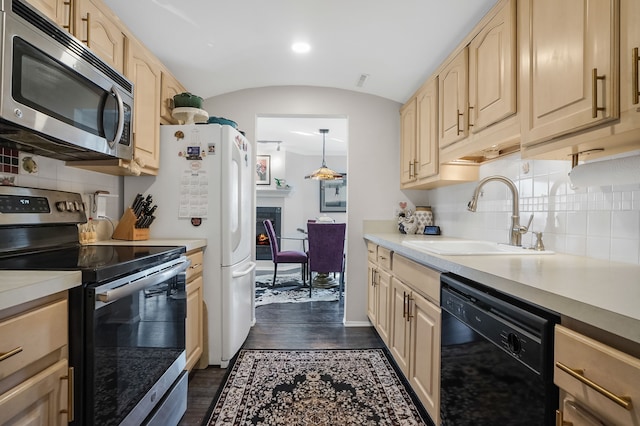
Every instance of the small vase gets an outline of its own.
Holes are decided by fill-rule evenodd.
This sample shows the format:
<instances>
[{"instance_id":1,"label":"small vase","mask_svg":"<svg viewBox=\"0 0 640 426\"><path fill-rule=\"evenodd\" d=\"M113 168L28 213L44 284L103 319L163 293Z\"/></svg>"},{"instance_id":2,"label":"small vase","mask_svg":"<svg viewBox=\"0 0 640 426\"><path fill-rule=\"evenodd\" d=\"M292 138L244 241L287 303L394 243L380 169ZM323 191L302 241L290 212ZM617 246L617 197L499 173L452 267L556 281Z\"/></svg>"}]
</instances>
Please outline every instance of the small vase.
<instances>
[{"instance_id":1,"label":"small vase","mask_svg":"<svg viewBox=\"0 0 640 426\"><path fill-rule=\"evenodd\" d=\"M418 227L416 231L417 234L423 234L425 226L434 226L434 220L433 213L430 206L420 206L416 207L416 211L414 214L418 224Z\"/></svg>"}]
</instances>

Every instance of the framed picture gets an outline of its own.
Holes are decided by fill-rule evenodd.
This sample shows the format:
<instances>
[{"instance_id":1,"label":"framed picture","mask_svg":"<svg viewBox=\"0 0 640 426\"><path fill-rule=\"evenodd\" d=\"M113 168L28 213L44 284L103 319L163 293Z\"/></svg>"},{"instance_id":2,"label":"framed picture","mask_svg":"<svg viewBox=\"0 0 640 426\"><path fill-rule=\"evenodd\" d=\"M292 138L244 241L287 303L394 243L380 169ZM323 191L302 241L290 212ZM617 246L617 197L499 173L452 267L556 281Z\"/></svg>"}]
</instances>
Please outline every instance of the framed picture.
<instances>
[{"instance_id":1,"label":"framed picture","mask_svg":"<svg viewBox=\"0 0 640 426\"><path fill-rule=\"evenodd\" d=\"M270 185L270 155L257 155L256 160L256 185Z\"/></svg>"},{"instance_id":2,"label":"framed picture","mask_svg":"<svg viewBox=\"0 0 640 426\"><path fill-rule=\"evenodd\" d=\"M346 212L347 200L347 177L346 173L342 173L343 179L341 180L336 180L320 181L320 212Z\"/></svg>"}]
</instances>

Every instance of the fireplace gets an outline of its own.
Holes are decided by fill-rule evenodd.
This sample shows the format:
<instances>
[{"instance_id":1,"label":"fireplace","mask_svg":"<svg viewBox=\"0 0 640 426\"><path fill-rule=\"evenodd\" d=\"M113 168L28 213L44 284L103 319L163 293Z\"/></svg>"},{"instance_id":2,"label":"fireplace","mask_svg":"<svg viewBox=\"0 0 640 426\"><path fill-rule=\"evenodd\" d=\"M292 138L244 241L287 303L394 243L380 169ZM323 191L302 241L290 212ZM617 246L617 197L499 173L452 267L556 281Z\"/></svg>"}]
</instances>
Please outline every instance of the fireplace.
<instances>
[{"instance_id":1,"label":"fireplace","mask_svg":"<svg viewBox=\"0 0 640 426\"><path fill-rule=\"evenodd\" d=\"M278 241L278 246L280 246L281 220L281 207L257 207L256 216L256 260L271 260L271 250L268 236L263 224L263 221L269 219L273 224L275 233L276 233Z\"/></svg>"}]
</instances>

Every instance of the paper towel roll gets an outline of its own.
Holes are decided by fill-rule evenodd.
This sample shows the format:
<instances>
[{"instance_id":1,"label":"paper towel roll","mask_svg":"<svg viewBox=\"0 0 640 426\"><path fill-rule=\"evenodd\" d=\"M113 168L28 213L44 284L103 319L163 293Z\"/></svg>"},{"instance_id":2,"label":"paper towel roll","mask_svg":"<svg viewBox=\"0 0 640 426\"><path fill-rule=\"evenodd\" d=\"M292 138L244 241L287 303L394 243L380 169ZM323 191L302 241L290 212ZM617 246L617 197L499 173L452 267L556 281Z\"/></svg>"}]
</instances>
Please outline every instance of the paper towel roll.
<instances>
[{"instance_id":1,"label":"paper towel roll","mask_svg":"<svg viewBox=\"0 0 640 426\"><path fill-rule=\"evenodd\" d=\"M574 187L600 186L607 185L634 184L640 184L640 155L607 160L596 161L579 165L573 168L569 173L570 181Z\"/></svg>"}]
</instances>

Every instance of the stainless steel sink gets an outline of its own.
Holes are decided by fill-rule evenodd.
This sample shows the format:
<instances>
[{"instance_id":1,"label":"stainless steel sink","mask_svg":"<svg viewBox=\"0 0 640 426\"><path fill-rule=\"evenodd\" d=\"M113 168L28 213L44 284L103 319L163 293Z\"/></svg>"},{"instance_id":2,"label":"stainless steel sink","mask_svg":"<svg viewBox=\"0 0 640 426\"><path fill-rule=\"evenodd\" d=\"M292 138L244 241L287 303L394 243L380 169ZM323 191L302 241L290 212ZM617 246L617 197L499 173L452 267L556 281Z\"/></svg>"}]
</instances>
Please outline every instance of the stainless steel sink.
<instances>
[{"instance_id":1,"label":"stainless steel sink","mask_svg":"<svg viewBox=\"0 0 640 426\"><path fill-rule=\"evenodd\" d=\"M468 240L448 240L444 241L436 240L413 240L411 241L403 241L402 244L415 249L431 253L443 255L525 255L546 255L553 254L553 251L538 251L517 246L486 241Z\"/></svg>"}]
</instances>

